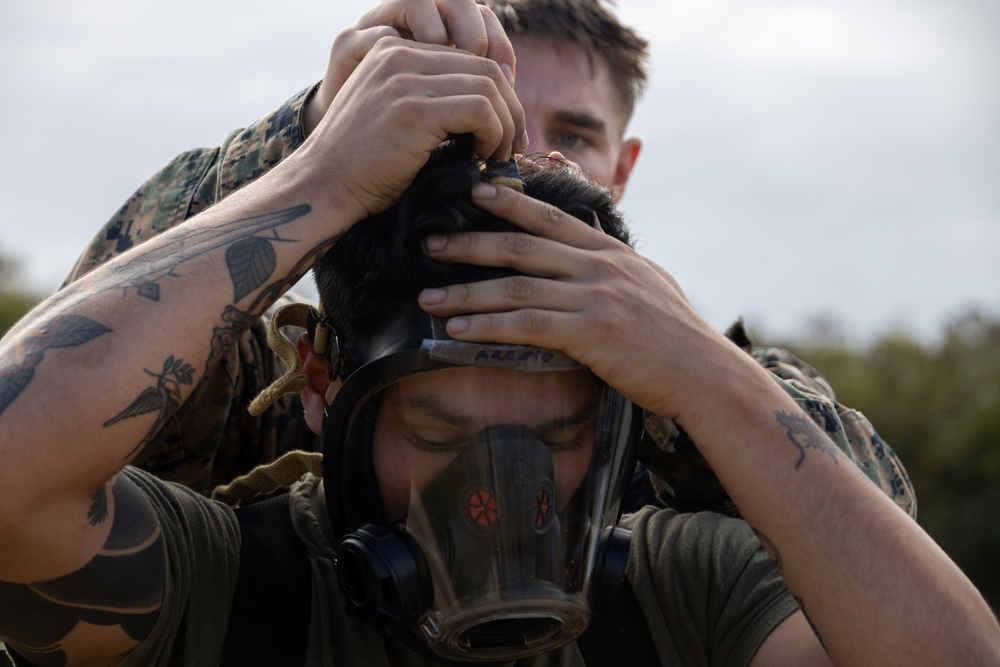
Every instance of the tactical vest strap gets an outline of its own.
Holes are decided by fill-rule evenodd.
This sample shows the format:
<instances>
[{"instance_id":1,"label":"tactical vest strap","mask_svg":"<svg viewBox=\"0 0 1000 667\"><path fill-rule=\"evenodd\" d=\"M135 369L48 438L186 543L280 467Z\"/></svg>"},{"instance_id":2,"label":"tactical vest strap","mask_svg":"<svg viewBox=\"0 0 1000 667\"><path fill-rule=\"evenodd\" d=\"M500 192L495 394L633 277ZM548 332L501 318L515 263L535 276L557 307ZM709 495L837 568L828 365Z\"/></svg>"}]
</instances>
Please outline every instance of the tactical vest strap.
<instances>
[{"instance_id":1,"label":"tactical vest strap","mask_svg":"<svg viewBox=\"0 0 1000 667\"><path fill-rule=\"evenodd\" d=\"M288 494L284 494L235 510L241 528L240 568L220 667L244 667L248 665L268 665L272 667L302 667L305 662L311 603L311 579L306 547L294 531L289 511Z\"/></svg>"}]
</instances>

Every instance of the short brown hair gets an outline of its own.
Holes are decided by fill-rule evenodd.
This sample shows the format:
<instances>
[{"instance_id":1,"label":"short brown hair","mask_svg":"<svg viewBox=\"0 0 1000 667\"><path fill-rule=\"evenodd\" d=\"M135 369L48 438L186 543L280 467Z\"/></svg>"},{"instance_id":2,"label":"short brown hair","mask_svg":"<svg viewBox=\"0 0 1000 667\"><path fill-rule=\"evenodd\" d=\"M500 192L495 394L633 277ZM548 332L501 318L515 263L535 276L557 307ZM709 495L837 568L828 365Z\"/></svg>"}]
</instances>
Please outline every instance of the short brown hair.
<instances>
[{"instance_id":1,"label":"short brown hair","mask_svg":"<svg viewBox=\"0 0 1000 667\"><path fill-rule=\"evenodd\" d=\"M570 40L581 46L593 66L593 54L599 54L608 63L611 82L616 87L625 122L629 120L647 82L646 63L648 56L648 42L630 28L620 23L616 16L605 8L600 0L477 0L495 13L509 36L532 36L552 40Z\"/></svg>"}]
</instances>

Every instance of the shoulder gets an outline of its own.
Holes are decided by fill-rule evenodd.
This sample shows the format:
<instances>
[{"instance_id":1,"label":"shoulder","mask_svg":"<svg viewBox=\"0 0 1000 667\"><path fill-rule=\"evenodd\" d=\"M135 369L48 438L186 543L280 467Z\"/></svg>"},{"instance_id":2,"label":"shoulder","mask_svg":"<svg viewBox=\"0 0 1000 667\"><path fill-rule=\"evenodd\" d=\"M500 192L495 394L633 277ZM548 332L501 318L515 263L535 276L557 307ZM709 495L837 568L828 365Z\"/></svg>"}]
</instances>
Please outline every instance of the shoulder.
<instances>
[{"instance_id":1,"label":"shoulder","mask_svg":"<svg viewBox=\"0 0 1000 667\"><path fill-rule=\"evenodd\" d=\"M674 510L647 507L635 513L624 516L620 524L633 532L632 558L638 563L644 563L653 568L664 566L675 568L692 559L701 559L707 557L731 559L735 557L749 558L755 555L760 547L753 531L745 521L713 512L696 512L680 513Z\"/></svg>"},{"instance_id":2,"label":"shoulder","mask_svg":"<svg viewBox=\"0 0 1000 667\"><path fill-rule=\"evenodd\" d=\"M231 601L234 593L239 570L240 529L235 514L229 507L206 498L186 487L161 480L141 470L129 467L122 471L148 499L159 521L163 535L165 562L165 580L162 610L151 634L130 655L124 665L148 665L199 664L207 655L220 654L227 627Z\"/></svg>"},{"instance_id":3,"label":"shoulder","mask_svg":"<svg viewBox=\"0 0 1000 667\"><path fill-rule=\"evenodd\" d=\"M623 518L621 525L633 531L633 541L627 573L660 656L675 656L679 664L746 664L772 629L796 610L797 606L774 565L745 521L711 512L678 513L674 510L647 508Z\"/></svg>"}]
</instances>

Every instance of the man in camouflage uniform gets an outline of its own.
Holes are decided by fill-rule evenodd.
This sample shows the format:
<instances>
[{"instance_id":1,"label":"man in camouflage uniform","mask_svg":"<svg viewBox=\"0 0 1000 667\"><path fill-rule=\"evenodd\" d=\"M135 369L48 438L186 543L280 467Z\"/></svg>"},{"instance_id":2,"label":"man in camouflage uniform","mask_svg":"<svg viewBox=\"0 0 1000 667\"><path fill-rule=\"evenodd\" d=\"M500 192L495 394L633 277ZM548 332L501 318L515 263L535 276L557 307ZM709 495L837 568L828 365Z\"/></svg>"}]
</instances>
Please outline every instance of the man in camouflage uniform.
<instances>
[{"instance_id":1,"label":"man in camouflage uniform","mask_svg":"<svg viewBox=\"0 0 1000 667\"><path fill-rule=\"evenodd\" d=\"M620 199L642 144L637 138L625 138L625 128L645 82L646 42L592 0L479 0L494 10L519 55L515 89L525 109L530 149L561 151ZM140 187L97 235L66 280L70 283L119 253L186 220L265 173L301 145L356 64L380 36L415 33L405 17L387 16L377 7L337 38L324 81L295 95L276 110L246 128L230 133L220 147L184 152ZM252 398L288 369L266 346L266 317L220 354L219 363L135 463L166 479L184 484L204 493L291 449L317 449L319 444L304 422L299 401L285 398L258 418L245 410ZM901 463L861 414L838 403L830 386L816 371L784 350L754 347L738 322L728 335L768 370L876 485L912 516L917 515L913 488ZM712 510L738 516L738 511L691 440L673 422L650 415L641 459L655 474L639 476L627 505L633 508L657 498L681 510ZM473 51L473 37L456 28L451 42ZM513 76L514 63L479 46L479 54L494 57ZM145 296L156 299L155 285Z\"/></svg>"}]
</instances>

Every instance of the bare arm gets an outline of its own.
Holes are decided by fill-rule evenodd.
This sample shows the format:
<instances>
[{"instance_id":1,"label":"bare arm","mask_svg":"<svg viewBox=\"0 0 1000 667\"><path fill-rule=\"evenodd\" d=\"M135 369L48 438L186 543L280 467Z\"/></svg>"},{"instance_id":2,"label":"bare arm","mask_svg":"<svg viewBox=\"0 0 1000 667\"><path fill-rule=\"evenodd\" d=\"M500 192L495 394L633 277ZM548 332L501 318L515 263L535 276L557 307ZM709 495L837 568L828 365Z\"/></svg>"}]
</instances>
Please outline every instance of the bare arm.
<instances>
[{"instance_id":1,"label":"bare arm","mask_svg":"<svg viewBox=\"0 0 1000 667\"><path fill-rule=\"evenodd\" d=\"M698 316L667 272L598 231L546 205L501 187L488 196L476 195L480 205L520 225L535 236L512 234L459 234L435 241L429 251L436 259L511 266L537 278L516 277L423 292L422 305L437 315L462 315L449 320L449 331L455 338L529 344L564 350L651 412L674 418L692 437L778 565L787 584L836 665L1000 664L1000 628L978 591L928 535L851 464L767 372ZM808 626L799 619L765 645L779 664L793 664L805 655L787 655L799 651L816 658L816 644L801 636Z\"/></svg>"},{"instance_id":2,"label":"bare arm","mask_svg":"<svg viewBox=\"0 0 1000 667\"><path fill-rule=\"evenodd\" d=\"M47 646L74 647L70 663L122 655L133 648L143 631L84 623L64 628L59 615L45 608L44 596L19 595L71 577L85 599L75 606L97 605L112 586L92 565L119 544L139 554L159 535L147 503L124 483L109 483L188 396L197 377L352 224L390 205L426 160L430 151L451 133L475 132L480 151L510 154L514 132L523 129L523 115L509 84L496 64L452 49L383 39L346 84L321 125L299 151L256 182L202 214L103 265L41 304L0 341L0 543L0 580L8 585L0 602L0 638L36 652ZM162 581L162 565L147 559L134 569L117 573L117 596L142 601L155 611ZM26 629L11 620L17 612L41 622ZM40 644L33 632L45 632L47 644Z\"/></svg>"}]
</instances>

